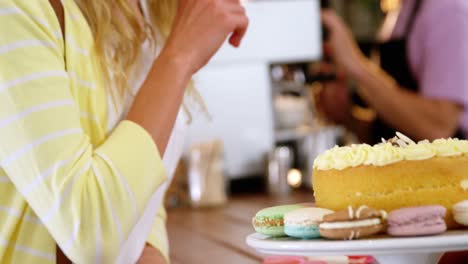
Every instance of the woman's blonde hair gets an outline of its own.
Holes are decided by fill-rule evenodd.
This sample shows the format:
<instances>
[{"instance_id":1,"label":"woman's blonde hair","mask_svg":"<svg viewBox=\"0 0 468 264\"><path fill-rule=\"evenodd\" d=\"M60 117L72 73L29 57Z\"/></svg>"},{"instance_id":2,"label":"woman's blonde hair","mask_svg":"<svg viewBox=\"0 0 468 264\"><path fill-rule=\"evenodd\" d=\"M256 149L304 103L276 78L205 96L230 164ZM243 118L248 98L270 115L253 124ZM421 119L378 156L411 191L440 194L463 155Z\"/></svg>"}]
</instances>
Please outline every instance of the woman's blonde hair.
<instances>
[{"instance_id":1,"label":"woman's blonde hair","mask_svg":"<svg viewBox=\"0 0 468 264\"><path fill-rule=\"evenodd\" d=\"M153 47L163 45L169 35L176 12L177 6L177 0L146 0L149 14L149 21L143 25L138 22L136 10L131 5L129 0L104 0L100 1L92 0L78 0L77 2L88 22L95 39L95 47L100 62L103 67L104 76L108 86L113 87L114 101L123 99L126 93L130 90L128 86L128 78L132 70L138 67L137 62L142 51L142 45L145 40L149 40ZM206 112L206 108L200 95L193 87L192 83L190 83L186 93L195 99L200 105L202 110ZM119 10L118 15L115 15L115 10ZM184 103L184 110L189 111Z\"/></svg>"}]
</instances>

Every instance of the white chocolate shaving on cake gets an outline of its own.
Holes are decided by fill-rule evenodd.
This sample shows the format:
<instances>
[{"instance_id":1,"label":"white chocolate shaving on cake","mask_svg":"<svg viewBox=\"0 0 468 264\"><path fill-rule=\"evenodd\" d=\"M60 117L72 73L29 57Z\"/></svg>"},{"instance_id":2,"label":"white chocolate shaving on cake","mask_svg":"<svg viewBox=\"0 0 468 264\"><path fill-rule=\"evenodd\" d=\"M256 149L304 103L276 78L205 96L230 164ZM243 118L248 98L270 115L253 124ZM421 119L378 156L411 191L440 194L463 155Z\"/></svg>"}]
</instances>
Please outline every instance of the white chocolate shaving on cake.
<instances>
[{"instance_id":1,"label":"white chocolate shaving on cake","mask_svg":"<svg viewBox=\"0 0 468 264\"><path fill-rule=\"evenodd\" d=\"M382 219L386 220L388 216L388 213L384 210L380 210L381 215Z\"/></svg>"},{"instance_id":2,"label":"white chocolate shaving on cake","mask_svg":"<svg viewBox=\"0 0 468 264\"><path fill-rule=\"evenodd\" d=\"M348 206L348 214L350 219L353 219L354 218L353 207L352 206Z\"/></svg>"},{"instance_id":3,"label":"white chocolate shaving on cake","mask_svg":"<svg viewBox=\"0 0 468 264\"><path fill-rule=\"evenodd\" d=\"M444 157L468 155L468 141L456 139L438 139L431 142L426 140L415 142L401 133L397 132L395 137L388 140L382 139L382 143L372 146L365 144L361 144L342 147L335 146L317 157L314 162L314 169L323 170L332 170L330 169L342 170L346 168L364 165L383 166L395 163L404 160L425 160L434 157Z\"/></svg>"},{"instance_id":4,"label":"white chocolate shaving on cake","mask_svg":"<svg viewBox=\"0 0 468 264\"><path fill-rule=\"evenodd\" d=\"M405 135L397 131L396 134L397 137L402 140L402 141L408 145L415 145L416 143L408 137Z\"/></svg>"},{"instance_id":5,"label":"white chocolate shaving on cake","mask_svg":"<svg viewBox=\"0 0 468 264\"><path fill-rule=\"evenodd\" d=\"M399 151L401 153L405 160L424 160L429 159L437 155L436 150L432 145L431 143L419 143L416 145L410 145L406 147L400 148Z\"/></svg>"},{"instance_id":6,"label":"white chocolate shaving on cake","mask_svg":"<svg viewBox=\"0 0 468 264\"><path fill-rule=\"evenodd\" d=\"M359 219L360 219L360 215L363 210L368 208L367 206L363 205L359 207L356 212L356 218Z\"/></svg>"}]
</instances>

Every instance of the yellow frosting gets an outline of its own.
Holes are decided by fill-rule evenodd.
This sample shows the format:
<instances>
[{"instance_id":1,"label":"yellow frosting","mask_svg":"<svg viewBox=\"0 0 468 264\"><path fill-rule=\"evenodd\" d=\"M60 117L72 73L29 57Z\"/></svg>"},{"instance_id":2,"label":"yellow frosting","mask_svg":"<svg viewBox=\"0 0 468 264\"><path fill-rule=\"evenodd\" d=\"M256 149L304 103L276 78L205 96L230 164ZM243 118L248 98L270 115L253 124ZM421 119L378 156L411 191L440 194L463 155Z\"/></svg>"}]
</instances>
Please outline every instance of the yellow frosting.
<instances>
[{"instance_id":1,"label":"yellow frosting","mask_svg":"<svg viewBox=\"0 0 468 264\"><path fill-rule=\"evenodd\" d=\"M341 170L350 167L355 167L363 165L383 166L405 160L425 160L436 156L443 157L457 156L464 155L468 155L468 141L456 139L438 139L432 142L426 140L416 143L401 133L397 133L397 137L391 142L383 141L382 143L372 146L366 144L354 145L343 147L336 146L317 157L314 162L314 168L320 170L327 170L334 169Z\"/></svg>"},{"instance_id":2,"label":"yellow frosting","mask_svg":"<svg viewBox=\"0 0 468 264\"><path fill-rule=\"evenodd\" d=\"M405 160L423 160L428 159L433 157L437 154L436 150L431 143L423 143L419 143L414 145L410 145L406 147L401 147L397 148L398 150L402 155Z\"/></svg>"},{"instance_id":3,"label":"yellow frosting","mask_svg":"<svg viewBox=\"0 0 468 264\"><path fill-rule=\"evenodd\" d=\"M354 165L355 166L359 166L363 164L366 165L370 165L371 163L369 157L373 155L373 147L367 144L361 144L359 145L354 145L353 155L354 154L355 155L354 160L355 160Z\"/></svg>"},{"instance_id":4,"label":"yellow frosting","mask_svg":"<svg viewBox=\"0 0 468 264\"><path fill-rule=\"evenodd\" d=\"M468 155L468 141L466 140L453 139L451 140L455 142L454 143L459 151L465 155Z\"/></svg>"},{"instance_id":5,"label":"yellow frosting","mask_svg":"<svg viewBox=\"0 0 468 264\"><path fill-rule=\"evenodd\" d=\"M372 155L369 155L368 158L370 164L376 166L383 166L400 161L404 158L403 157L398 148L391 145L393 144L390 143L380 143L382 144L375 145L373 148Z\"/></svg>"},{"instance_id":6,"label":"yellow frosting","mask_svg":"<svg viewBox=\"0 0 468 264\"><path fill-rule=\"evenodd\" d=\"M351 149L350 147L344 147L340 148L337 148L334 152L332 157L334 161L334 167L338 169L342 169L347 167L349 166L353 166L353 159Z\"/></svg>"},{"instance_id":7,"label":"yellow frosting","mask_svg":"<svg viewBox=\"0 0 468 264\"><path fill-rule=\"evenodd\" d=\"M462 154L460 150L457 146L457 141L452 139L436 139L432 144L436 152L437 156L447 157L448 156L458 156Z\"/></svg>"},{"instance_id":8,"label":"yellow frosting","mask_svg":"<svg viewBox=\"0 0 468 264\"><path fill-rule=\"evenodd\" d=\"M333 157L333 152L340 147L336 146L335 147L326 151L318 157L321 157L314 160L314 167L321 168L321 170L326 170L333 169L333 164L335 163L331 160Z\"/></svg>"}]
</instances>

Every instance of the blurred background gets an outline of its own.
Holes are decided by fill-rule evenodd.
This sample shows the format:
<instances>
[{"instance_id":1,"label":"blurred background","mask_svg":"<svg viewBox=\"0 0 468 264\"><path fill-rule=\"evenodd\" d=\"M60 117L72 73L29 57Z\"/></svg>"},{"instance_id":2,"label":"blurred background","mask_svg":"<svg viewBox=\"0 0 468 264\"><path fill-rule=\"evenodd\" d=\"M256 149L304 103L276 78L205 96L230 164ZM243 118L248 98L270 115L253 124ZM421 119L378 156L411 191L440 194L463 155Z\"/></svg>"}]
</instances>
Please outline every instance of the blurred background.
<instances>
[{"instance_id":1,"label":"blurred background","mask_svg":"<svg viewBox=\"0 0 468 264\"><path fill-rule=\"evenodd\" d=\"M365 54L371 56L376 43L376 35L386 12L397 5L398 0L332 0L328 1L308 0L283 1L271 0L267 1L249 1L246 6L251 22L249 30L241 48L237 50L225 45L215 57L195 78L196 85L207 104L209 113L195 112L186 144L186 154L174 183L173 196L169 193L168 202L170 206L179 206L194 203L198 204L202 193L221 188L226 194L216 198L223 202L225 195L248 192L280 193L285 194L296 188L306 188L310 190L313 161L317 155L334 146L359 142L355 135L341 126L327 120L317 109L317 94L322 88L322 82L336 78L331 74L322 74L317 66L328 59L323 54L323 40L327 36L320 23L320 8L330 7L343 17ZM182 191L186 192L182 197L178 197Z\"/></svg>"},{"instance_id":2,"label":"blurred background","mask_svg":"<svg viewBox=\"0 0 468 264\"><path fill-rule=\"evenodd\" d=\"M171 259L173 263L260 263L264 257L244 243L246 236L252 233L251 218L262 208L280 204L313 202L313 162L318 155L333 147L365 142L374 143L368 135L374 128L368 124L380 122L378 111L369 107L359 94L359 84L341 72L327 45L331 33L321 24L321 9L328 8L335 11L349 29L365 59L380 64L400 88L407 88L417 97L442 98L461 112L468 103L468 79L463 71L468 68L468 32L463 25L467 24L468 0L251 0L244 3L250 20L250 26L242 45L238 50L225 44L207 66L194 77L195 84L206 102L208 113L192 108L193 119L190 125L184 158L179 165L174 179L166 197L169 239L171 244ZM454 134L460 123L468 131L468 112L465 108L463 121L457 121L458 113L450 117L455 125L448 130L441 125L445 137L460 136L460 129ZM376 263L372 258L363 258L359 261L348 257L334 257L319 263ZM417 140L441 134L421 134L412 137ZM396 28L399 23L402 33L394 41ZM396 130L383 126L387 134L394 135ZM417 20L418 12L424 13L423 22ZM397 23L401 9L405 21ZM468 263L449 259L446 263ZM445 121L449 115L439 115ZM407 122L399 127L410 127ZM427 127L417 124L413 128Z\"/></svg>"}]
</instances>

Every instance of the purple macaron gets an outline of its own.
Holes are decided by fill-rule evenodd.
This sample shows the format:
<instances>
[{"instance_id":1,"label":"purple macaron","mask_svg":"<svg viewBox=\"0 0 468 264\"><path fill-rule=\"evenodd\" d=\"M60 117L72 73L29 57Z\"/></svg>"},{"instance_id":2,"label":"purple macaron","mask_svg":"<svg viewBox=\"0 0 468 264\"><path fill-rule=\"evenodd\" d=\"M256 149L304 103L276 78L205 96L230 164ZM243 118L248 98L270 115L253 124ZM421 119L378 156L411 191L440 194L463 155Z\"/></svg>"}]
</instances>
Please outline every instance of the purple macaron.
<instances>
[{"instance_id":1,"label":"purple macaron","mask_svg":"<svg viewBox=\"0 0 468 264\"><path fill-rule=\"evenodd\" d=\"M387 219L388 225L387 233L392 236L419 236L440 234L446 231L447 227L445 222L446 208L439 205L432 205L430 206L424 206L403 208L390 212Z\"/></svg>"}]
</instances>

